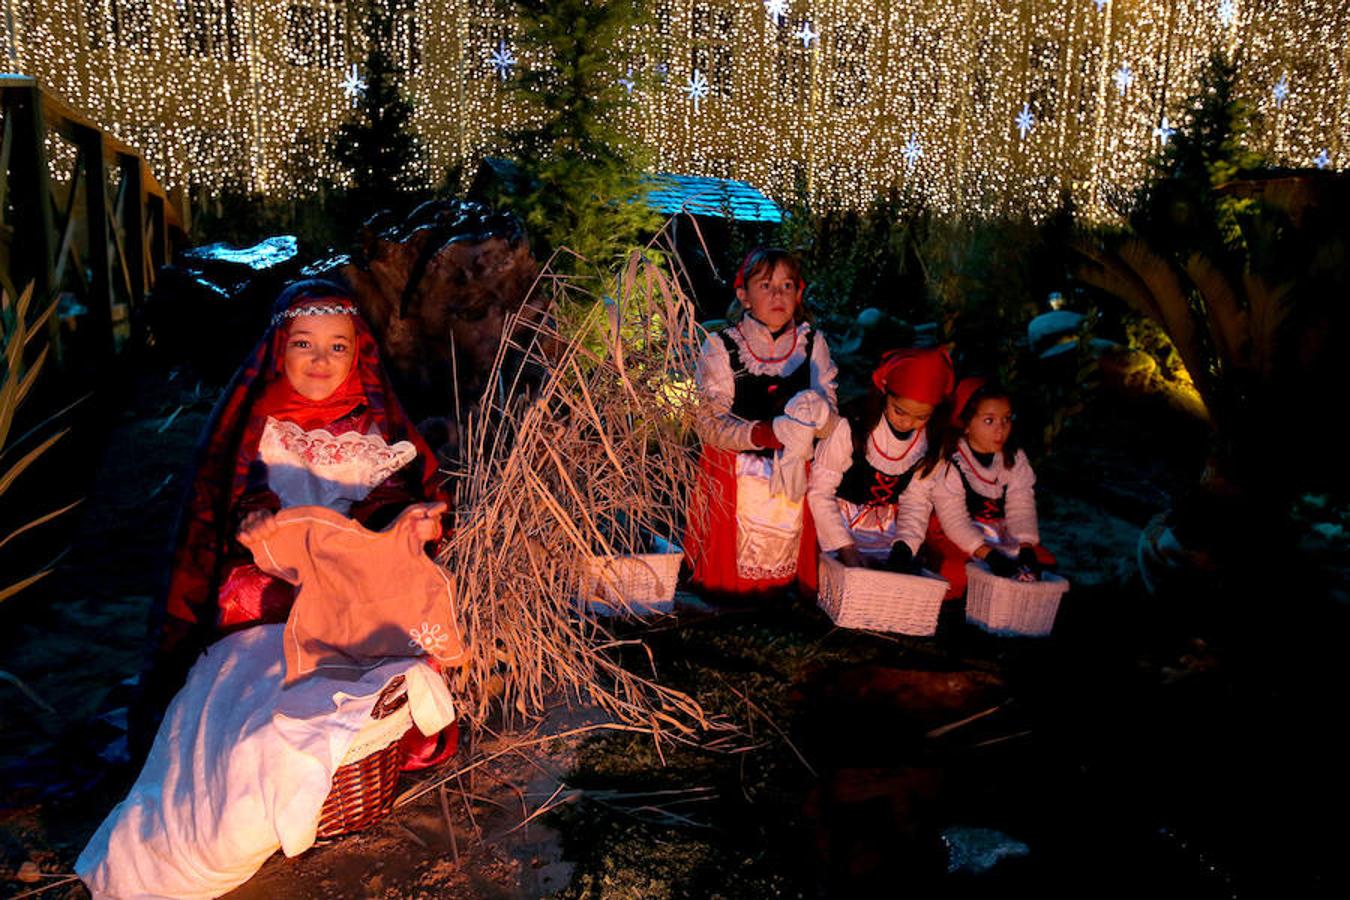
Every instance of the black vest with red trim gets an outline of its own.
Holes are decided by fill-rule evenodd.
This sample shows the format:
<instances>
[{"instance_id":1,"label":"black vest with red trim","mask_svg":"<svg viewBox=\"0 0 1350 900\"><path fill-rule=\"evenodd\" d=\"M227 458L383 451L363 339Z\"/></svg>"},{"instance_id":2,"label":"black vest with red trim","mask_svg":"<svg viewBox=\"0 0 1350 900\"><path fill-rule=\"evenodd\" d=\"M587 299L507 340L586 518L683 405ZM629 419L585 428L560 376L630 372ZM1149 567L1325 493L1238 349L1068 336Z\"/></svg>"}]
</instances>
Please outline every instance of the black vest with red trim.
<instances>
[{"instance_id":1,"label":"black vest with red trim","mask_svg":"<svg viewBox=\"0 0 1350 900\"><path fill-rule=\"evenodd\" d=\"M954 455L951 463L956 470L963 484L967 510L973 520L989 523L996 522L1006 518L1006 506L1007 484L1003 485L999 496L995 498L986 497L975 491L962 468L957 462L958 456Z\"/></svg>"},{"instance_id":2,"label":"black vest with red trim","mask_svg":"<svg viewBox=\"0 0 1350 900\"><path fill-rule=\"evenodd\" d=\"M807 333L805 345L806 352L802 364L786 375L773 375L753 374L746 369L741 357L739 347L726 331L718 333L728 353L735 391L731 412L738 417L750 421L770 420L782 414L788 401L798 393L811 388L811 363L815 333L813 329Z\"/></svg>"},{"instance_id":3,"label":"black vest with red trim","mask_svg":"<svg viewBox=\"0 0 1350 900\"><path fill-rule=\"evenodd\" d=\"M916 474L923 459L922 455L916 457L908 470L902 473L893 475L877 470L867 458L866 447L872 436L870 431L865 439L855 446L853 459L836 492L836 496L857 505L877 506L895 504Z\"/></svg>"}]
</instances>

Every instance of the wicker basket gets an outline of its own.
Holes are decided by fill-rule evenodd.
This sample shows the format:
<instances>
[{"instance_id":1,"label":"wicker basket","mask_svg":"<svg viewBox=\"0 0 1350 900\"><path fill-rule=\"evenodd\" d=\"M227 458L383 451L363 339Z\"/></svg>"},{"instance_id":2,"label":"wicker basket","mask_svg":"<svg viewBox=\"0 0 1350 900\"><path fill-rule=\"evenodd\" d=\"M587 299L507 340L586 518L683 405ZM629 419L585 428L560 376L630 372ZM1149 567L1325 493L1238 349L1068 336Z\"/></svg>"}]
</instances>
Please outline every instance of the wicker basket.
<instances>
[{"instance_id":1,"label":"wicker basket","mask_svg":"<svg viewBox=\"0 0 1350 900\"><path fill-rule=\"evenodd\" d=\"M936 631L941 604L949 582L930 573L922 575L905 575L882 570L845 566L828 553L820 555L818 604L837 626L924 636L933 635Z\"/></svg>"},{"instance_id":2,"label":"wicker basket","mask_svg":"<svg viewBox=\"0 0 1350 900\"><path fill-rule=\"evenodd\" d=\"M972 560L966 566L968 581L966 620L993 634L1013 636L1045 636L1051 633L1062 595L1071 587L1067 580L1052 573L1044 573L1041 580L1034 582L1022 582L994 575L983 562Z\"/></svg>"},{"instance_id":3,"label":"wicker basket","mask_svg":"<svg viewBox=\"0 0 1350 900\"><path fill-rule=\"evenodd\" d=\"M579 597L591 611L601 615L642 614L669 612L674 608L674 596L683 553L679 547L657 538L652 538L659 552L643 554L608 557L590 557L583 564Z\"/></svg>"},{"instance_id":4,"label":"wicker basket","mask_svg":"<svg viewBox=\"0 0 1350 900\"><path fill-rule=\"evenodd\" d=\"M389 814L395 798L395 791L404 757L401 739L413 726L404 677L400 675L391 680L377 700L371 712L371 721L357 735L333 778L332 788L321 810L317 838L331 838L365 829Z\"/></svg>"}]
</instances>

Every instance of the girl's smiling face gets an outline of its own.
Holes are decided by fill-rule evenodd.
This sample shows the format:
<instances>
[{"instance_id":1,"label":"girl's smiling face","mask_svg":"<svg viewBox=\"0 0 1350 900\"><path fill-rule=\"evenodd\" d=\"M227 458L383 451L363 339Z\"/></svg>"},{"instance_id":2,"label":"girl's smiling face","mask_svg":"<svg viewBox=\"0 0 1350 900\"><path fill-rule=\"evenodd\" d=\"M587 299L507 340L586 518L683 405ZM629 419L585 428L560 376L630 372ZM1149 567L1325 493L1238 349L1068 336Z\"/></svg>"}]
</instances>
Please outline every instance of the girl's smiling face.
<instances>
[{"instance_id":1,"label":"girl's smiling face","mask_svg":"<svg viewBox=\"0 0 1350 900\"><path fill-rule=\"evenodd\" d=\"M966 438L972 449L980 453L992 453L1001 450L1010 436L1013 417L1010 403L1006 398L990 397L980 402L966 430Z\"/></svg>"},{"instance_id":2,"label":"girl's smiling face","mask_svg":"<svg viewBox=\"0 0 1350 900\"><path fill-rule=\"evenodd\" d=\"M314 401L324 401L341 386L353 367L355 352L355 330L352 317L347 315L331 314L325 315L297 316L291 323L283 357L283 370L290 384L302 397Z\"/></svg>"},{"instance_id":3,"label":"girl's smiling face","mask_svg":"<svg viewBox=\"0 0 1350 900\"><path fill-rule=\"evenodd\" d=\"M793 319L801 300L803 285L787 265L779 261L771 271L765 265L747 277L745 286L737 290L737 297L751 315L772 331L777 331Z\"/></svg>"}]
</instances>

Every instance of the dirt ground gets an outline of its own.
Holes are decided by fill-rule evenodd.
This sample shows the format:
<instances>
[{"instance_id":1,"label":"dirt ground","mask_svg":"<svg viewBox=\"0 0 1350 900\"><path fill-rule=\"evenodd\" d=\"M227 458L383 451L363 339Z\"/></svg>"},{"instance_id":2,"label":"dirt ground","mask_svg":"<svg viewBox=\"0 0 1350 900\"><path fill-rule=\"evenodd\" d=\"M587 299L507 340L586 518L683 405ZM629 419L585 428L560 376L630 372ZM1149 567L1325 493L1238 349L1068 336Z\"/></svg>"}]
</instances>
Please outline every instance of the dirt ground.
<instances>
[{"instance_id":1,"label":"dirt ground","mask_svg":"<svg viewBox=\"0 0 1350 900\"><path fill-rule=\"evenodd\" d=\"M1191 471L1166 459L1095 446L1105 432L1087 429L1043 467L1040 490L1043 536L1073 584L1051 640L995 639L946 618L938 640L846 632L803 603L748 610L709 607L686 595L679 616L632 628L650 644L662 676L741 728L734 737L656 752L647 739L599 732L528 744L478 731L474 758L493 757L446 791L429 790L362 835L321 844L295 860L276 856L231 898L403 898L891 896L990 896L1012 892L1057 896L1342 896L1344 828L1324 823L1350 800L1338 716L1347 681L1337 661L1345 606L1333 601L1301 632L1274 625L1261 643L1243 632L1203 634L1185 610L1162 607L1141 590L1133 562L1139 529L1169 502ZM46 712L0 683L0 896L80 897L83 889L60 879L135 773L98 755L119 732L98 713L119 706L120 684L138 670L145 618L182 488L181 471L214 397L197 385L145 375L137 382L136 401L112 422L71 551L54 577L0 611L2 664L56 711ZM592 712L558 707L532 731L537 739L598 722ZM952 865L982 849L1006 856L988 872ZM466 763L461 758L440 774L404 778L404 795ZM1322 560L1337 561L1327 529Z\"/></svg>"}]
</instances>

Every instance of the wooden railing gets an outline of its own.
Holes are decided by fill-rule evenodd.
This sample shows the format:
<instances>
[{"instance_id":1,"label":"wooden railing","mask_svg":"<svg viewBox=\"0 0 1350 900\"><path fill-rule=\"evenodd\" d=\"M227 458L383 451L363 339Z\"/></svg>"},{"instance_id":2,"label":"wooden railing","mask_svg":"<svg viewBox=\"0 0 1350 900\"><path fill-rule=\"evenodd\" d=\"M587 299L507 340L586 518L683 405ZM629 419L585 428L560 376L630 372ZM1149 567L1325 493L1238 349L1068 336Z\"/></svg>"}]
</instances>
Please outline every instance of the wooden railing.
<instances>
[{"instance_id":1,"label":"wooden railing","mask_svg":"<svg viewBox=\"0 0 1350 900\"><path fill-rule=\"evenodd\" d=\"M11 299L31 281L37 298L62 296L83 306L99 353L113 354L125 346L145 343L144 303L160 267L171 259L173 245L183 239L183 220L163 188L158 184L139 152L110 134L26 76L0 74L0 112L3 116L3 137L0 146L0 285ZM52 177L47 149L49 136L68 143L73 150L73 165L65 183ZM51 334L58 359L62 358L61 324L54 316Z\"/></svg>"}]
</instances>

